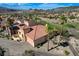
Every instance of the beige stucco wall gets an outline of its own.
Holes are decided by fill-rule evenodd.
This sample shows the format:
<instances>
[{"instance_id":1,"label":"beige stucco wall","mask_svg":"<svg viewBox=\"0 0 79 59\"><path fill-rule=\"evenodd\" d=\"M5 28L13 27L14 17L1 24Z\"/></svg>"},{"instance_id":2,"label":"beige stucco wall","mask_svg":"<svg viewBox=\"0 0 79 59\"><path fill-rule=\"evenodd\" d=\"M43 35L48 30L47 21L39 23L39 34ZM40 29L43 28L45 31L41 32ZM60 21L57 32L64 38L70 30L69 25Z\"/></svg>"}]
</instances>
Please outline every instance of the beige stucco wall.
<instances>
[{"instance_id":1,"label":"beige stucco wall","mask_svg":"<svg viewBox=\"0 0 79 59\"><path fill-rule=\"evenodd\" d=\"M34 47L34 42L30 37L29 39L28 35L26 41Z\"/></svg>"},{"instance_id":2,"label":"beige stucco wall","mask_svg":"<svg viewBox=\"0 0 79 59\"><path fill-rule=\"evenodd\" d=\"M46 41L47 39L47 37L45 36L43 37L42 37L34 41L34 46L35 46Z\"/></svg>"},{"instance_id":3,"label":"beige stucco wall","mask_svg":"<svg viewBox=\"0 0 79 59\"><path fill-rule=\"evenodd\" d=\"M21 40L24 41L25 41L25 37L24 32L21 28L19 31L18 29L18 34Z\"/></svg>"},{"instance_id":4,"label":"beige stucco wall","mask_svg":"<svg viewBox=\"0 0 79 59\"><path fill-rule=\"evenodd\" d=\"M12 36L12 39L16 41L19 40L21 39L18 37L16 37Z\"/></svg>"},{"instance_id":5,"label":"beige stucco wall","mask_svg":"<svg viewBox=\"0 0 79 59\"><path fill-rule=\"evenodd\" d=\"M46 36L40 38L36 40L34 40L30 38L27 36L27 42L33 46L34 47L37 45L46 41Z\"/></svg>"}]
</instances>

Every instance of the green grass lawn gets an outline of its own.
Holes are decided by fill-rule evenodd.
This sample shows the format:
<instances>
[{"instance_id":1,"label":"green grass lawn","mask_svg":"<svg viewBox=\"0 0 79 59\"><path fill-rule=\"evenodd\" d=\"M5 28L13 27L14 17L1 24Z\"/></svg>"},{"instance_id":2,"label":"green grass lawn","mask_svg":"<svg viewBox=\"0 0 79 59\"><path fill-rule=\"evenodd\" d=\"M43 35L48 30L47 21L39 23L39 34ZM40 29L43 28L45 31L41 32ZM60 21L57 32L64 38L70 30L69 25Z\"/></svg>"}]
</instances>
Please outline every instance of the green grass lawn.
<instances>
[{"instance_id":1,"label":"green grass lawn","mask_svg":"<svg viewBox=\"0 0 79 59\"><path fill-rule=\"evenodd\" d=\"M64 23L63 25L59 24L50 23L46 21L41 20L40 23L41 25L42 23L45 27L46 24L48 24L48 31L50 32L54 30L55 29L59 31L63 28L63 30L68 30L66 29L72 28L79 29L79 23Z\"/></svg>"}]
</instances>

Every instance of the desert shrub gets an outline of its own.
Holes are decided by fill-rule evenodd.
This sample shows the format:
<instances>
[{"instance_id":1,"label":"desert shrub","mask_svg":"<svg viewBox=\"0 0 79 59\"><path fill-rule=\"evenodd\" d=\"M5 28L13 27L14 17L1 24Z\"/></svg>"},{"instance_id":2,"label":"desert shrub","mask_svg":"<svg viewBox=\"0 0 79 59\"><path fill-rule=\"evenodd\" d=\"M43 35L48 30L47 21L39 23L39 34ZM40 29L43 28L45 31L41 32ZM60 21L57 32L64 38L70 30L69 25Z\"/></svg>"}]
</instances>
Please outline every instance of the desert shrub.
<instances>
[{"instance_id":1,"label":"desert shrub","mask_svg":"<svg viewBox=\"0 0 79 59\"><path fill-rule=\"evenodd\" d=\"M77 18L73 15L69 16L69 19L73 19Z\"/></svg>"},{"instance_id":2,"label":"desert shrub","mask_svg":"<svg viewBox=\"0 0 79 59\"><path fill-rule=\"evenodd\" d=\"M4 53L7 51L3 50L5 49L0 46L0 56L4 56Z\"/></svg>"},{"instance_id":3,"label":"desert shrub","mask_svg":"<svg viewBox=\"0 0 79 59\"><path fill-rule=\"evenodd\" d=\"M71 53L69 51L65 50L64 51L65 55L69 55Z\"/></svg>"},{"instance_id":4,"label":"desert shrub","mask_svg":"<svg viewBox=\"0 0 79 59\"><path fill-rule=\"evenodd\" d=\"M33 50L25 50L24 55L29 56L35 56L35 54Z\"/></svg>"}]
</instances>

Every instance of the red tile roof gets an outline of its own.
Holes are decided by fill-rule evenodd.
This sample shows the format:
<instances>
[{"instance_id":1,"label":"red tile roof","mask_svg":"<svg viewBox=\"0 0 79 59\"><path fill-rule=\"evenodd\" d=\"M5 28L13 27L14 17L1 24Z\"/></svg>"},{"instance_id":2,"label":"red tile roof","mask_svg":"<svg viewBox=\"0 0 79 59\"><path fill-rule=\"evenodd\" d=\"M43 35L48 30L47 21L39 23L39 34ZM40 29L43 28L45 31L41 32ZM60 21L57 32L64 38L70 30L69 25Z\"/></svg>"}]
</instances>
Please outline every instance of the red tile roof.
<instances>
[{"instance_id":1,"label":"red tile roof","mask_svg":"<svg viewBox=\"0 0 79 59\"><path fill-rule=\"evenodd\" d=\"M35 25L37 26L33 26L30 28L34 29L25 35L27 36L33 40L35 40L47 35L46 31L44 30L46 29L45 26L41 25ZM36 30L36 34L35 36L35 32ZM36 29L37 27L37 31Z\"/></svg>"}]
</instances>

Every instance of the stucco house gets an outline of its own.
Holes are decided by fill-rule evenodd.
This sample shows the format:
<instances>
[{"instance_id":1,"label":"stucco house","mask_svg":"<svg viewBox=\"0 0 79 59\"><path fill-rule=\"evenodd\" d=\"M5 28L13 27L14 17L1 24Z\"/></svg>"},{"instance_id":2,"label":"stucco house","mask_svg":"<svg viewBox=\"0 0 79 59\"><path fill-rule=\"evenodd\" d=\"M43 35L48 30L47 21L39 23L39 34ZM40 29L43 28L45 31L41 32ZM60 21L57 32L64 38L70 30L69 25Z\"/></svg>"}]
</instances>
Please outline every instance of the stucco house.
<instances>
[{"instance_id":1,"label":"stucco house","mask_svg":"<svg viewBox=\"0 0 79 59\"><path fill-rule=\"evenodd\" d=\"M27 33L25 33L26 39L26 41L32 45L34 47L41 43L45 42L47 37L47 32L45 30L46 28L42 25L38 25L30 27L31 30ZM24 31L25 31L25 30L24 29Z\"/></svg>"},{"instance_id":2,"label":"stucco house","mask_svg":"<svg viewBox=\"0 0 79 59\"><path fill-rule=\"evenodd\" d=\"M24 42L22 41L27 42L30 44L34 47L41 43L42 43L46 41L47 33L45 30L46 30L45 26L41 25L39 25L29 26L29 23L27 22L21 23L19 22L14 25L13 26L11 29L12 39L17 41L21 41Z\"/></svg>"},{"instance_id":3,"label":"stucco house","mask_svg":"<svg viewBox=\"0 0 79 59\"><path fill-rule=\"evenodd\" d=\"M11 35L13 40L20 41L25 41L24 29L23 31L23 29L28 27L24 24L20 23L14 23L16 24L12 24L14 25L10 27Z\"/></svg>"}]
</instances>

